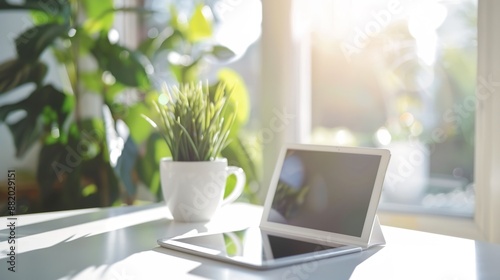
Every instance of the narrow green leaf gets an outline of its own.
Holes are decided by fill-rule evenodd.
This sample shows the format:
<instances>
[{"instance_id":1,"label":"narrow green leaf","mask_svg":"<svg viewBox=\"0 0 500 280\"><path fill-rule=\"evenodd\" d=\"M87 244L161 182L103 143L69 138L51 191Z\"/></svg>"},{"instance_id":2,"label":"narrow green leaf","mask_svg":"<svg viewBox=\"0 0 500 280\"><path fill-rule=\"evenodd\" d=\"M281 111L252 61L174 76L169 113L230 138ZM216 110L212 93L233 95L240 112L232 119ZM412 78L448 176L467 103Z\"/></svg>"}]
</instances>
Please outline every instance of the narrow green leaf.
<instances>
[{"instance_id":1,"label":"narrow green leaf","mask_svg":"<svg viewBox=\"0 0 500 280\"><path fill-rule=\"evenodd\" d=\"M189 83L187 84L182 84L178 87L166 88L164 94L170 95L170 101L164 104L155 103L157 109L160 113L161 119L161 127L166 128L160 131L171 151L174 160L185 161L189 161L210 160L218 156L221 150L227 145L229 132L235 117L233 113L229 118L225 118L225 113L230 95L221 84L212 98L210 96L209 87L201 84ZM152 125L158 127L160 126L154 123Z\"/></svg>"}]
</instances>

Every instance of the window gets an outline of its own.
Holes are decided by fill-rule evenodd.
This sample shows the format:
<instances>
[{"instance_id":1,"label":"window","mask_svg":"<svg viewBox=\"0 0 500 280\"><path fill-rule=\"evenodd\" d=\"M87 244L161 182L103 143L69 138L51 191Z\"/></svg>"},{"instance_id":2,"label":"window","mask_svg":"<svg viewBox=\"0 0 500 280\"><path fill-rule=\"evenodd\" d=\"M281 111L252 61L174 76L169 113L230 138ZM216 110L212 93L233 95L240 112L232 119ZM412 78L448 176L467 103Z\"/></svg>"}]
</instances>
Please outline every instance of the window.
<instances>
[{"instance_id":1,"label":"window","mask_svg":"<svg viewBox=\"0 0 500 280\"><path fill-rule=\"evenodd\" d=\"M477 61L477 1L400 1L396 0L364 1L336 1L332 0L326 9L321 9L311 24L312 104L312 142L321 144L370 146L390 149L392 153L391 163L387 174L380 209L395 211L407 211L470 217L474 215L474 136L475 92Z\"/></svg>"},{"instance_id":2,"label":"window","mask_svg":"<svg viewBox=\"0 0 500 280\"><path fill-rule=\"evenodd\" d=\"M499 51L493 47L499 40L491 26L498 24L493 16L500 6L493 1L446 1L351 1L336 1L318 0L312 4L296 1L289 5L264 4L263 59L281 55L280 61L293 60L284 66L264 65L264 76L281 71L280 81L287 86L276 86L263 78L263 90L266 95L272 91L279 96L268 99L272 104L266 104L268 113L263 120L266 124L274 107L285 106L296 119L311 117L311 142L323 142L329 137L331 144L374 146L380 147L401 142L399 139L410 139L414 149L407 149L403 144L392 147L394 155L406 155L407 160L414 159L414 174L424 175L413 178L424 189L416 191L417 198L397 193L385 195L380 213L384 224L473 238L486 239L499 242L500 226L493 215L499 206L493 197L499 193L499 177L492 172L498 168L498 134L492 124L500 109L495 93L500 79L498 63L492 62L500 58ZM305 17L312 28L309 61L296 55L308 40L295 40L293 35L296 30L287 30L283 23L291 20L299 5L307 6L313 17ZM292 124L264 148L270 157L281 141L305 141L295 132L301 130ZM274 39L273 45L279 47L289 45L289 54L278 54L268 41L277 28L286 34ZM296 62L303 68L310 67L309 76L301 76L285 67ZM295 104L293 100L306 100L308 96L312 105L309 110ZM272 11L289 11L289 16L272 17ZM405 11L406 5L425 5L424 16L418 6ZM317 16L322 12L334 9L328 17ZM310 84L310 94L300 84ZM421 20L411 23L410 18L419 16Z\"/></svg>"}]
</instances>

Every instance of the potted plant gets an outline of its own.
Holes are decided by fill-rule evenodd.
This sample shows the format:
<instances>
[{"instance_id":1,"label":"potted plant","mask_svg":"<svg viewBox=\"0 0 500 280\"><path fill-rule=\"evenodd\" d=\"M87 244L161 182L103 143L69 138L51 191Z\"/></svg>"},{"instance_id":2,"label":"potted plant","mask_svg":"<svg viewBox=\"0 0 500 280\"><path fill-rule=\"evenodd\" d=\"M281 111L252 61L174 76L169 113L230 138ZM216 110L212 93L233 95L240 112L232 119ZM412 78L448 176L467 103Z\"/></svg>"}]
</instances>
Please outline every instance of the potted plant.
<instances>
[{"instance_id":1,"label":"potted plant","mask_svg":"<svg viewBox=\"0 0 500 280\"><path fill-rule=\"evenodd\" d=\"M228 165L227 159L219 157L221 152L228 143L228 138L235 115L235 111L228 111L229 97L231 93L222 83L211 93L208 86L201 83L187 83L172 87L165 86L156 103L159 119L155 121L145 115L145 117L161 134L171 153L171 157L160 159L160 174L163 196L174 220L188 222L209 221L220 206L231 202L238 198L242 192L245 184L245 174L241 168ZM237 181L235 188L227 197L223 199L227 176L231 174L236 175Z\"/></svg>"}]
</instances>

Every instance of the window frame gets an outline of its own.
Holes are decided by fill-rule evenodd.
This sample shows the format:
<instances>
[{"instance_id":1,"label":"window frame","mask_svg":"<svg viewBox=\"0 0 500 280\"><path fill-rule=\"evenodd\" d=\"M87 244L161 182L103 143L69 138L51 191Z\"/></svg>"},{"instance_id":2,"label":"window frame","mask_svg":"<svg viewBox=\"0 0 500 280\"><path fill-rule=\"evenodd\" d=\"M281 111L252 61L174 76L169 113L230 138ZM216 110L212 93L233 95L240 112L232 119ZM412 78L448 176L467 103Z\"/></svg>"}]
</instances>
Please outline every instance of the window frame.
<instances>
[{"instance_id":1,"label":"window frame","mask_svg":"<svg viewBox=\"0 0 500 280\"><path fill-rule=\"evenodd\" d=\"M493 92L486 98L477 97L475 121L476 125L475 138L475 212L473 218L384 211L379 210L378 214L382 224L436 233L500 243L500 221L494 213L500 213L500 138L500 132L495 121L500 119L500 97L495 92L499 89L500 75L500 60L500 33L495 32L495 27L500 25L500 17L496 17L500 12L500 2L493 0L478 0L478 53L477 86L480 78L491 82ZM303 29L297 22L302 19L296 17L296 11L304 8L306 0L295 0L293 1L263 1L262 58L262 96L260 103L262 109L261 132L268 128L272 129L271 125L276 117L276 110L285 110L292 121L286 123L283 129L272 131L272 137L263 140L263 181L260 193L264 195L267 190L273 170L279 147L288 142L307 142L305 135L309 135L311 110L310 75L309 41Z\"/></svg>"}]
</instances>

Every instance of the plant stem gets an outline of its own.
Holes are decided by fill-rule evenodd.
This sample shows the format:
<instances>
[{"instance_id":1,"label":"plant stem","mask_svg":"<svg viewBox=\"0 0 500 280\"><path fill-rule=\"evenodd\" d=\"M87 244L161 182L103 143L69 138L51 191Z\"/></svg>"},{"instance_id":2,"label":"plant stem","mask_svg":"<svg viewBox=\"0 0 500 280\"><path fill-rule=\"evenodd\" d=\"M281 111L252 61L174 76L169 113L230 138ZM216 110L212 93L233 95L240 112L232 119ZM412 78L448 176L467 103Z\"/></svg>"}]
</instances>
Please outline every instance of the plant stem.
<instances>
[{"instance_id":1,"label":"plant stem","mask_svg":"<svg viewBox=\"0 0 500 280\"><path fill-rule=\"evenodd\" d=\"M72 66L75 74L71 82L75 99L75 111L74 115L75 119L75 124L80 132L82 128L81 121L80 94L80 88L79 84L80 70L79 52L80 36L77 34L73 39L71 45L71 50L73 59L72 62ZM80 8L79 10L80 0L72 0L71 11L71 27L76 28L79 24L79 16Z\"/></svg>"}]
</instances>

